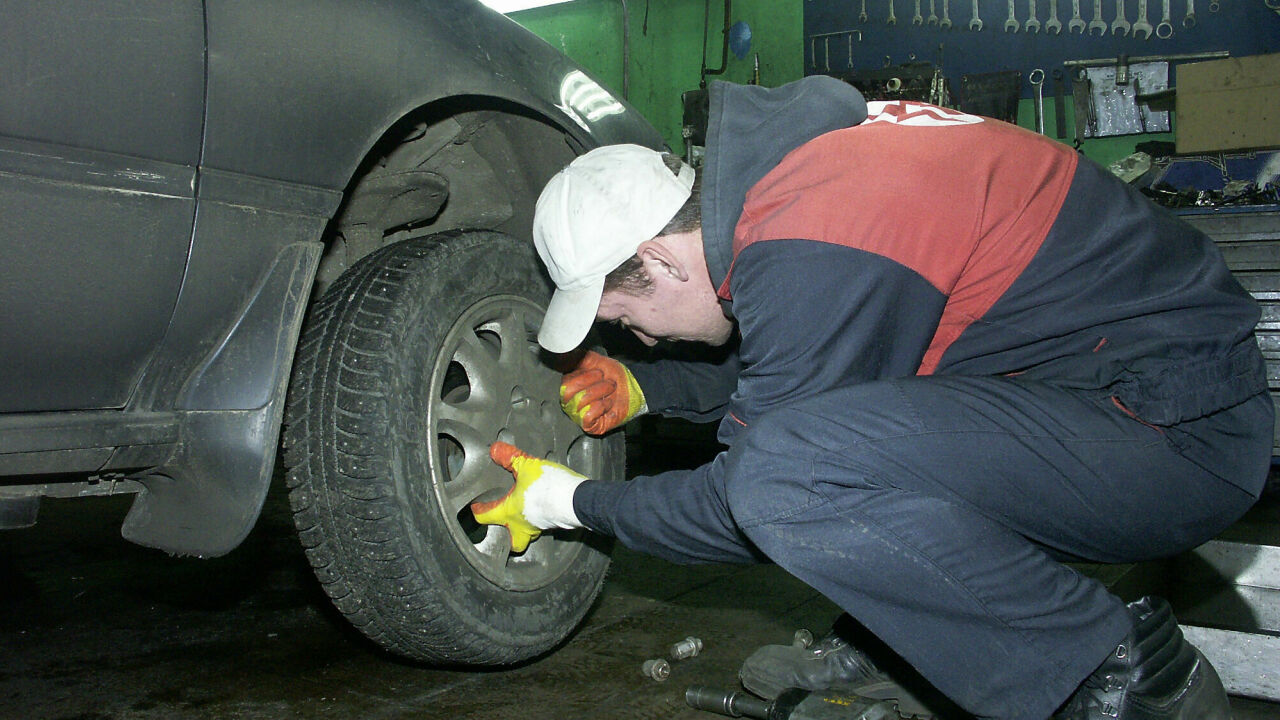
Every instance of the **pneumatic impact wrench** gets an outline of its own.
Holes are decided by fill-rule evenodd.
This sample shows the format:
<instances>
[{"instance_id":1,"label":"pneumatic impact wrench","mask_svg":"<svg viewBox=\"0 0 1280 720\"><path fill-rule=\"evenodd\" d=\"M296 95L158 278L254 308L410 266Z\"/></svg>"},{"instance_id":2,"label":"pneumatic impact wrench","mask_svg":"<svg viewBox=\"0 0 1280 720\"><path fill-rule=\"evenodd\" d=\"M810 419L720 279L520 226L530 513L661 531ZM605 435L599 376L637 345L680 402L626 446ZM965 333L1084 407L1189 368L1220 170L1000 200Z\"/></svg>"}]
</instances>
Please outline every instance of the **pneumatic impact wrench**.
<instances>
[{"instance_id":1,"label":"pneumatic impact wrench","mask_svg":"<svg viewBox=\"0 0 1280 720\"><path fill-rule=\"evenodd\" d=\"M693 686L687 689L685 696L687 704L696 709L704 710L730 717L744 717L759 720L898 720L899 716L890 702L828 692L818 692L794 688L786 689L770 702L743 692L728 692L702 686Z\"/></svg>"}]
</instances>

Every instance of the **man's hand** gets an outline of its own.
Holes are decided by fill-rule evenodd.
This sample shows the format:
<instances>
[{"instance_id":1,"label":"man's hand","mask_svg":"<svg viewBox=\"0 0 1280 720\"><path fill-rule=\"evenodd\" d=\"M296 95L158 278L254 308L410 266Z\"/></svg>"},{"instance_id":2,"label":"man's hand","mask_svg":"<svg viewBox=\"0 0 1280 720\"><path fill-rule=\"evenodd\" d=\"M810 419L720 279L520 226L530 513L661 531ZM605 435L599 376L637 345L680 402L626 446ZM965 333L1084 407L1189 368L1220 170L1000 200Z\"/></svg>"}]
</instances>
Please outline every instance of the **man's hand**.
<instances>
[{"instance_id":1,"label":"man's hand","mask_svg":"<svg viewBox=\"0 0 1280 720\"><path fill-rule=\"evenodd\" d=\"M573 490L586 478L562 465L530 456L509 443L497 442L490 447L490 458L515 476L515 483L505 496L495 501L471 503L471 509L477 523L506 526L509 532L513 552L523 552L545 529L582 527L572 509Z\"/></svg>"},{"instance_id":2,"label":"man's hand","mask_svg":"<svg viewBox=\"0 0 1280 720\"><path fill-rule=\"evenodd\" d=\"M589 350L573 370L564 376L561 387L561 406L564 412L590 434L601 435L624 424L645 410L647 404L635 377L621 363Z\"/></svg>"}]
</instances>

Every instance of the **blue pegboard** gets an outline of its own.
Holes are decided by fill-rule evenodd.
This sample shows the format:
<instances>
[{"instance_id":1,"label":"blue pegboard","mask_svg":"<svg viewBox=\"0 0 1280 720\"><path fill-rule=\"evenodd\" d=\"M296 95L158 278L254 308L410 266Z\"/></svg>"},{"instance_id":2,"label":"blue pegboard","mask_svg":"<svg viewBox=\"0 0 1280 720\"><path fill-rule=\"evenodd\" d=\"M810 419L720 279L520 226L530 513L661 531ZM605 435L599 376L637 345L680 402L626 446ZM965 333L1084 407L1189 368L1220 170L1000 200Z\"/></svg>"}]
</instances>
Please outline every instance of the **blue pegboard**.
<instances>
[{"instance_id":1,"label":"blue pegboard","mask_svg":"<svg viewBox=\"0 0 1280 720\"><path fill-rule=\"evenodd\" d=\"M972 13L972 0L951 0L948 12L954 26L947 31L927 24L911 25L914 0L865 0L868 21L859 22L860 0L805 0L805 74L835 73L852 69L867 70L914 61L940 62L945 76L956 86L961 75L1019 69L1025 78L1034 67L1049 71L1067 60L1194 53L1221 51L1240 56L1280 52L1280 16L1259 0L1220 0L1219 12L1209 11L1209 0L1195 0L1196 24L1191 29L1183 26L1187 0L1172 0L1172 35L1166 39L1113 35L1109 29L1116 14L1116 0L1102 0L1102 17L1108 26L1107 36L1069 34L1067 25L1072 13L1072 0L1058 0L1058 16L1064 27L1060 35L1047 35L1042 26L1048 18L1049 0L1035 0L1042 29L1036 34L1003 32L1008 13L1006 0L978 0L978 10L985 27L976 33L967 29ZM1154 27L1162 14L1161 0L1148 0L1148 19ZM1020 25L1028 18L1030 0L1016 0L1015 15ZM1137 19L1138 0L1124 0L1126 18L1131 23ZM1081 0L1081 13L1086 23L1093 18L1093 0ZM896 26L885 25L890 1L897 17ZM929 0L921 0L922 16L929 15ZM941 16L943 0L934 0L936 13ZM1031 86L1024 82L1024 97L1030 97Z\"/></svg>"}]
</instances>

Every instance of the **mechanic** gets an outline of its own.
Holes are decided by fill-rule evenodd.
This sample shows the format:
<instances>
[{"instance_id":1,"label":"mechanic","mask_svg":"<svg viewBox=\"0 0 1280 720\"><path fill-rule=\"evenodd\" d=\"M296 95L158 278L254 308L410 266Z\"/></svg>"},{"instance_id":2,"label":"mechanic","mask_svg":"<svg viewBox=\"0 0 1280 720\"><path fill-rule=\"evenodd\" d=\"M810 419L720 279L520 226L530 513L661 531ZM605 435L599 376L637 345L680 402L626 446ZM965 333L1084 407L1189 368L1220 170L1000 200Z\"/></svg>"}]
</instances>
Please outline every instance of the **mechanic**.
<instances>
[{"instance_id":1,"label":"mechanic","mask_svg":"<svg viewBox=\"0 0 1280 720\"><path fill-rule=\"evenodd\" d=\"M590 433L605 433L645 411L719 422L719 439L729 448L705 466L618 482L595 481L500 444L490 453L517 477L503 500L472 506L480 522L507 524L518 551L542 530L583 526L678 563L772 561L833 601L966 712L989 718L1227 719L1227 696L1213 668L1183 637L1165 601L1151 596L1128 605L1063 561L1134 562L1169 556L1210 539L1246 512L1264 488L1271 457L1274 411L1254 330L1260 309L1229 273L1211 241L1064 145L1006 123L914 102L867 103L852 87L831 78L812 77L775 89L714 83L706 155L699 179L676 158L635 146L608 146L586 153L549 181L537 204L534 241L557 287L539 333L539 344L556 354L576 351L595 321L619 323L645 343L692 341L731 349L716 362L655 358L627 365L587 352L561 388L564 409ZM756 652L740 672L745 686L767 695L791 684L914 699L838 632L815 651Z\"/></svg>"}]
</instances>

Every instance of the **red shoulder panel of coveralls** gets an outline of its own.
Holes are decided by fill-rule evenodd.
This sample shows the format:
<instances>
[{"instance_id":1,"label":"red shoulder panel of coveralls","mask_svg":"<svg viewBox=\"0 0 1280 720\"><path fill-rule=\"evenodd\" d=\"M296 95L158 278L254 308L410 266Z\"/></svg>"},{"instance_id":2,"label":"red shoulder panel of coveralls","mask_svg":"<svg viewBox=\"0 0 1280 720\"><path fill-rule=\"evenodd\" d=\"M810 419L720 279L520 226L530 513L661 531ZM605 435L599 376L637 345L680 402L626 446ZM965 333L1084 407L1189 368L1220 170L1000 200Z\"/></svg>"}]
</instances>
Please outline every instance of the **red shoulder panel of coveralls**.
<instances>
[{"instance_id":1,"label":"red shoulder panel of coveralls","mask_svg":"<svg viewBox=\"0 0 1280 720\"><path fill-rule=\"evenodd\" d=\"M919 102L869 103L870 117L862 124L822 135L791 152L749 191L734 234L734 262L748 245L774 239L802 239L836 244L882 255L918 273L948 298L934 337L917 374L931 374L950 345L989 309L1025 269L1047 235L1066 196L1078 161L1075 152L1066 146L1010 124ZM732 268L718 292L729 300Z\"/></svg>"}]
</instances>

